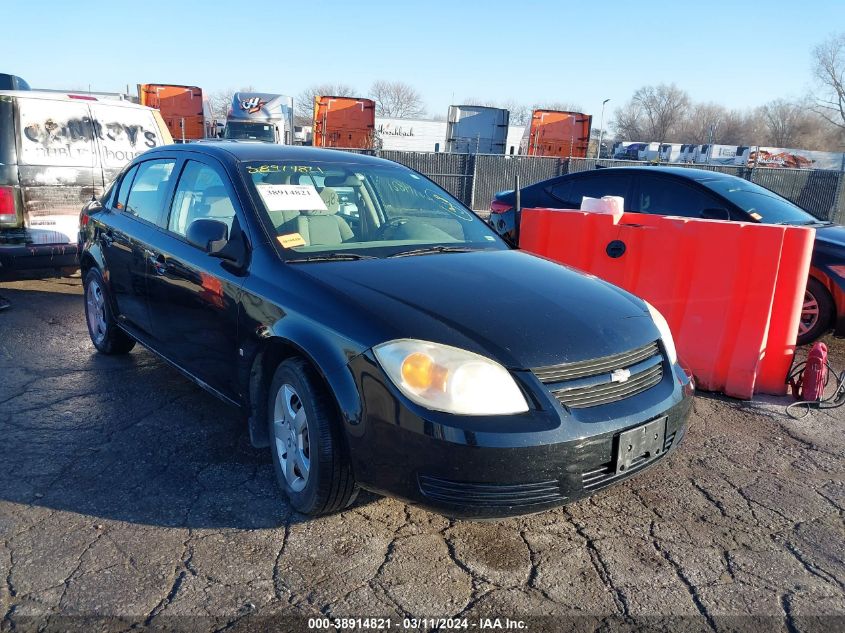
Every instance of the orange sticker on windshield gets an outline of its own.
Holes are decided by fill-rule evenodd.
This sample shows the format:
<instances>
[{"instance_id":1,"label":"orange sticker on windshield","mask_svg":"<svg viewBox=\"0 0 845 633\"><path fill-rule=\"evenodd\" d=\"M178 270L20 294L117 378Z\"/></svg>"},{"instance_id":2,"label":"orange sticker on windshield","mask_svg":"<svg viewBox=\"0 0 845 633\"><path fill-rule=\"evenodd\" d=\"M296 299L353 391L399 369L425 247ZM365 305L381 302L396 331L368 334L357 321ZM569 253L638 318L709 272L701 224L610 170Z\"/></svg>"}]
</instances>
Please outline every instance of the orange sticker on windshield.
<instances>
[{"instance_id":1,"label":"orange sticker on windshield","mask_svg":"<svg viewBox=\"0 0 845 633\"><path fill-rule=\"evenodd\" d=\"M277 239L283 248L290 248L300 246L305 246L306 242L300 233L292 233L278 236Z\"/></svg>"},{"instance_id":2,"label":"orange sticker on windshield","mask_svg":"<svg viewBox=\"0 0 845 633\"><path fill-rule=\"evenodd\" d=\"M749 214L754 219L759 221L762 220L762 216L759 214L755 212L753 212Z\"/></svg>"}]
</instances>

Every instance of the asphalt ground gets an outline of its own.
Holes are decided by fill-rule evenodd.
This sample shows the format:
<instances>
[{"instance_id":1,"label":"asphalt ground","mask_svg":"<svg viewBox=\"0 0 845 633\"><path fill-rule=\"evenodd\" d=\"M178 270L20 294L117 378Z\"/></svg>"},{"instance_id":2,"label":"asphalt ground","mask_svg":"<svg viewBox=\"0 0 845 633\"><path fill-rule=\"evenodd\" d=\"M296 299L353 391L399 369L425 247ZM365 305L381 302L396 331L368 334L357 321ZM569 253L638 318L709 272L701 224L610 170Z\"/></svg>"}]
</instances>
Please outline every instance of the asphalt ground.
<instances>
[{"instance_id":1,"label":"asphalt ground","mask_svg":"<svg viewBox=\"0 0 845 633\"><path fill-rule=\"evenodd\" d=\"M126 358L96 355L85 328L79 278L0 280L0 291L13 305L0 313L0 630L124 630L141 625L165 629L319 629L341 617L387 617L391 629L467 627L522 626L527 630L591 630L643 629L831 631L845 628L845 408L815 412L799 422L783 414L784 398L749 404L705 393L697 396L689 434L680 449L650 471L580 502L538 515L486 523L450 520L391 499L362 494L351 510L316 520L292 512L276 485L268 451L252 449L240 416L139 346ZM845 341L830 339L831 362L845 369ZM453 617L457 622L414 621L424 617ZM362 629L367 622L356 620L343 627Z\"/></svg>"}]
</instances>

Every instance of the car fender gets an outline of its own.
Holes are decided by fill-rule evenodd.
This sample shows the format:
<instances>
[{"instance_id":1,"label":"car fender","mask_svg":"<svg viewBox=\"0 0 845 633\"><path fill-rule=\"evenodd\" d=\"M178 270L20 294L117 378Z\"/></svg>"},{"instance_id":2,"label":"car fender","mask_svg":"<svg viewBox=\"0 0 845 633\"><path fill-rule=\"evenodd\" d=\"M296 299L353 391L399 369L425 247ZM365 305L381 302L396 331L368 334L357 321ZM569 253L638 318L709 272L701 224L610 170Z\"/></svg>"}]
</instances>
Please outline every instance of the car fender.
<instances>
[{"instance_id":1,"label":"car fender","mask_svg":"<svg viewBox=\"0 0 845 633\"><path fill-rule=\"evenodd\" d=\"M363 407L360 395L347 363L366 350L361 346L313 321L295 314L287 314L270 326L260 325L255 332L241 347L243 353L240 371L242 393L248 393L249 426L251 442L258 447L268 446L270 440L266 422L267 387L275 369L275 359L281 360L292 355L297 355L307 359L318 372L334 396L345 432L354 432L362 420Z\"/></svg>"},{"instance_id":2,"label":"car fender","mask_svg":"<svg viewBox=\"0 0 845 633\"><path fill-rule=\"evenodd\" d=\"M106 286L107 293L113 314L119 314L115 300L114 295L111 291L109 272L101 246L99 242L91 239L90 234L85 242L80 241L79 259L80 271L83 282L88 271L93 268L97 268L101 274Z\"/></svg>"},{"instance_id":3,"label":"car fender","mask_svg":"<svg viewBox=\"0 0 845 633\"><path fill-rule=\"evenodd\" d=\"M83 278L85 274L90 268L94 267L98 268L103 275L105 280L108 282L107 275L107 270L103 253L99 243L92 241L86 243L82 243L80 249L80 266Z\"/></svg>"}]
</instances>

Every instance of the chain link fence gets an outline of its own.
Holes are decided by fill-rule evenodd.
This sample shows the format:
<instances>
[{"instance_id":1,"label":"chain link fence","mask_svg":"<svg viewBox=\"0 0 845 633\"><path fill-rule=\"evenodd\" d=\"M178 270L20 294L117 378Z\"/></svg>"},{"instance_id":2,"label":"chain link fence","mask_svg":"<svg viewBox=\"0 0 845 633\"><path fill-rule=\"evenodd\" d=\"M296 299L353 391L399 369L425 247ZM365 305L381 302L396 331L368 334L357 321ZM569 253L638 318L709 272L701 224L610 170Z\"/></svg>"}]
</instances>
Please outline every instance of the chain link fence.
<instances>
[{"instance_id":1,"label":"chain link fence","mask_svg":"<svg viewBox=\"0 0 845 633\"><path fill-rule=\"evenodd\" d=\"M500 155L410 152L395 150L367 150L366 153L382 157L407 166L427 176L470 208L487 212L491 200L498 191L513 189L518 175L521 188L560 175L594 169L598 166L644 166L644 162L604 159L587 159ZM758 184L780 194L819 219L845 224L845 173L841 171L712 165L671 164L675 167L687 167L730 174Z\"/></svg>"}]
</instances>

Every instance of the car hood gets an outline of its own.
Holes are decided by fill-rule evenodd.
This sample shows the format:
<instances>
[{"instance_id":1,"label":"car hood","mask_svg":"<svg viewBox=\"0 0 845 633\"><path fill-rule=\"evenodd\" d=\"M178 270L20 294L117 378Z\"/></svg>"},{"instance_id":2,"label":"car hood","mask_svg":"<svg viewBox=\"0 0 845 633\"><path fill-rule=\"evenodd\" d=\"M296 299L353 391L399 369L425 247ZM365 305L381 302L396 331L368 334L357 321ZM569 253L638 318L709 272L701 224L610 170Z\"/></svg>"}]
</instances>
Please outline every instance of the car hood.
<instances>
[{"instance_id":1,"label":"car hood","mask_svg":"<svg viewBox=\"0 0 845 633\"><path fill-rule=\"evenodd\" d=\"M829 226L821 227L816 230L816 241L821 242L827 245L838 246L845 249L845 227L838 225L831 225Z\"/></svg>"},{"instance_id":2,"label":"car hood","mask_svg":"<svg viewBox=\"0 0 845 633\"><path fill-rule=\"evenodd\" d=\"M527 253L509 250L427 255L362 261L298 264L299 270L336 292L341 310L352 310L350 303L370 321L368 346L399 338L412 338L443 343L492 357L511 369L527 369L620 353L651 342L660 336L640 299L599 279Z\"/></svg>"}]
</instances>

